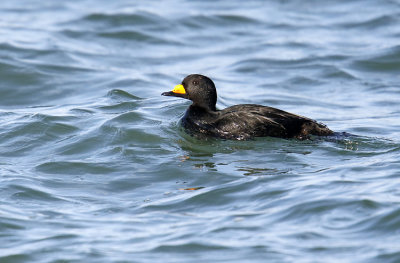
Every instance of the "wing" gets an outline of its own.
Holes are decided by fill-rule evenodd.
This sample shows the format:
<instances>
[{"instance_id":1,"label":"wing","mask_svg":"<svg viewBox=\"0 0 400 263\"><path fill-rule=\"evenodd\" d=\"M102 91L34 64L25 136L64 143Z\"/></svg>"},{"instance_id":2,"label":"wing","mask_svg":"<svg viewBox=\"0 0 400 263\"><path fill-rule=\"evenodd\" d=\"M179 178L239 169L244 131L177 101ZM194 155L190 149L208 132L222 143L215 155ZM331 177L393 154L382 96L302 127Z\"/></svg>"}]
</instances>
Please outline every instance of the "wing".
<instances>
[{"instance_id":1,"label":"wing","mask_svg":"<svg viewBox=\"0 0 400 263\"><path fill-rule=\"evenodd\" d=\"M232 134L239 138L259 137L268 136L288 138L293 137L300 133L304 123L313 122L313 120L297 115L280 110L275 108L250 104L246 104L244 105L238 105L227 108L221 111L214 126L219 128L220 133Z\"/></svg>"}]
</instances>

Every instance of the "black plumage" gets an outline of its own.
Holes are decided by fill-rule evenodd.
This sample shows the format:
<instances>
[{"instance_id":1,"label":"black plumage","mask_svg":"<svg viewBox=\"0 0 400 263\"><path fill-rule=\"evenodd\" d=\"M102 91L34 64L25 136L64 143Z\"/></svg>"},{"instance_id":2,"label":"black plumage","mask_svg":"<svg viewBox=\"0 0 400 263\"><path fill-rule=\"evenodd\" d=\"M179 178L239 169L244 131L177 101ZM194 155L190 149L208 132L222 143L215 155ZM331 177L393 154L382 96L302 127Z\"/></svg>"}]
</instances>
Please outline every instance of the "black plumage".
<instances>
[{"instance_id":1,"label":"black plumage","mask_svg":"<svg viewBox=\"0 0 400 263\"><path fill-rule=\"evenodd\" d=\"M222 110L216 110L217 94L213 81L205 76L197 74L193 74L185 77L181 84L176 86L173 91L161 93L162 95L180 97L191 100L193 103L190 105L181 121L182 126L190 133L195 134L200 134L225 139L241 140L250 139L254 137L264 137L268 136L284 138L308 139L310 135L326 136L334 133L324 125L308 118L271 107L252 104L244 104L232 106Z\"/></svg>"}]
</instances>

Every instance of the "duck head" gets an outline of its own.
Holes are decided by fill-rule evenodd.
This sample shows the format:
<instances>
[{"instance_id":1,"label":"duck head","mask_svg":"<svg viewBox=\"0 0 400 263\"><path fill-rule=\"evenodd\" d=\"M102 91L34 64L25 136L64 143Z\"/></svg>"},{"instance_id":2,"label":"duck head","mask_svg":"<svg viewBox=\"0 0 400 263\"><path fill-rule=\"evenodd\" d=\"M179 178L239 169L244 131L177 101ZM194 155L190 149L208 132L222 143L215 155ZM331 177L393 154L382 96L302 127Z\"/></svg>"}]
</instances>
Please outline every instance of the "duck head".
<instances>
[{"instance_id":1,"label":"duck head","mask_svg":"<svg viewBox=\"0 0 400 263\"><path fill-rule=\"evenodd\" d=\"M161 95L166 96L170 96L179 97L191 100L193 103L192 105L204 108L208 110L214 111L216 110L217 94L215 86L212 80L204 75L196 74L193 74L186 76L180 84L176 85L172 91L162 93Z\"/></svg>"}]
</instances>

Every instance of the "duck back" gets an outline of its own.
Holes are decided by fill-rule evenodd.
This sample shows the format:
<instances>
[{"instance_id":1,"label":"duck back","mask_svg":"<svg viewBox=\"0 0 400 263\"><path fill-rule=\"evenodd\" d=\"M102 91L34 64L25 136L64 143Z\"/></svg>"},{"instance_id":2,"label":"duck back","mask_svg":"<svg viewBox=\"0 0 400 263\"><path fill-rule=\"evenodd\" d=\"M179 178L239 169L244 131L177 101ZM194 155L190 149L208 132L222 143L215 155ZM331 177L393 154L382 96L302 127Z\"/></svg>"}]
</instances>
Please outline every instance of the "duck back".
<instances>
[{"instance_id":1,"label":"duck back","mask_svg":"<svg viewBox=\"0 0 400 263\"><path fill-rule=\"evenodd\" d=\"M334 133L324 125L317 122L311 119L274 108L260 105L250 104L234 105L220 111L210 112L204 109L198 108L190 106L182 120L182 124L186 130L224 139L230 139L243 140L255 137L264 137L269 136L273 137L288 138L307 139L311 135L329 135Z\"/></svg>"}]
</instances>

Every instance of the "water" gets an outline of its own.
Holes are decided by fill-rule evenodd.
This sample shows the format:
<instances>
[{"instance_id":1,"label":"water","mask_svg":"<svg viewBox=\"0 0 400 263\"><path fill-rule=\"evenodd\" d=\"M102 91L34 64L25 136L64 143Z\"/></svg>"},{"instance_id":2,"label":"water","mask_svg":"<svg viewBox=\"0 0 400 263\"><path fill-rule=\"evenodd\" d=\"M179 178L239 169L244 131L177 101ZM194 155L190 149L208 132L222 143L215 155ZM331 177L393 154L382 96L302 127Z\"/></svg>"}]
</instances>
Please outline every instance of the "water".
<instances>
[{"instance_id":1,"label":"water","mask_svg":"<svg viewBox=\"0 0 400 263\"><path fill-rule=\"evenodd\" d=\"M331 262L400 262L400 84L400 2L394 0L308 1L135 1L4 1L0 3L0 232L0 262ZM215 81L219 95L218 108L241 103L254 103L272 106L316 119L336 131L352 133L358 136L302 141L265 138L249 141L197 140L184 133L177 124L190 102L159 95L171 89L190 73L203 73Z\"/></svg>"}]
</instances>

